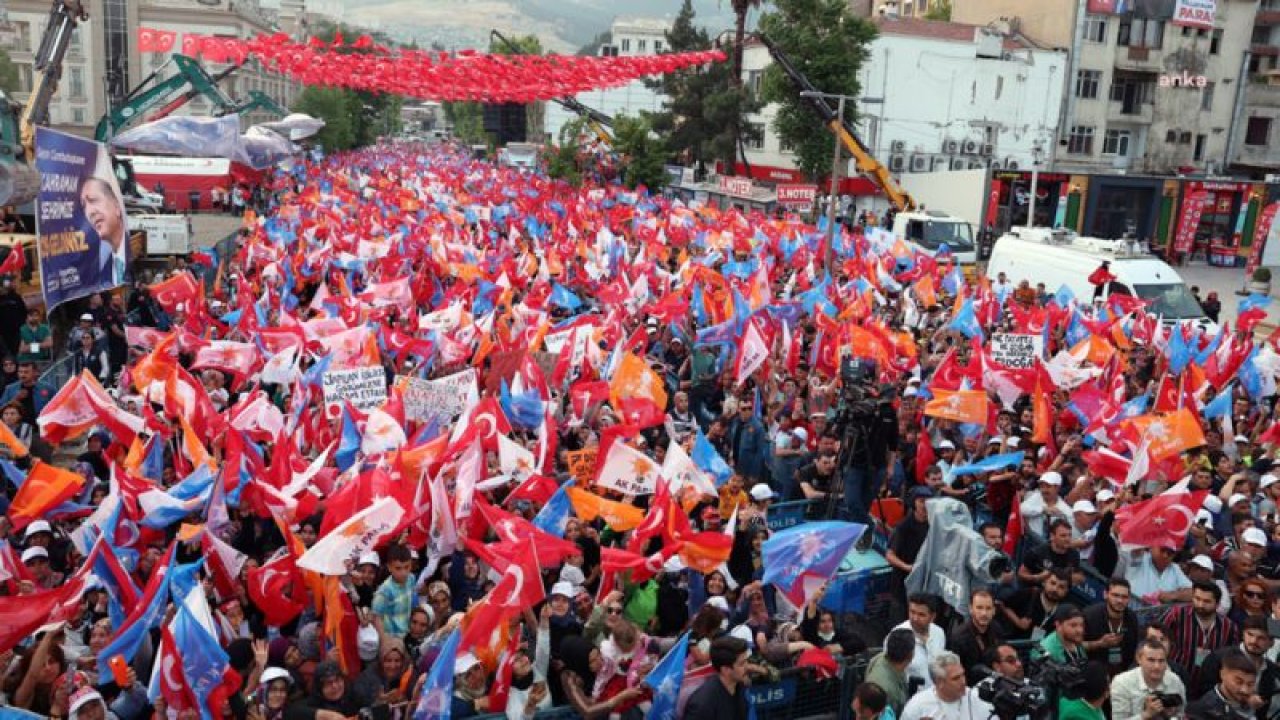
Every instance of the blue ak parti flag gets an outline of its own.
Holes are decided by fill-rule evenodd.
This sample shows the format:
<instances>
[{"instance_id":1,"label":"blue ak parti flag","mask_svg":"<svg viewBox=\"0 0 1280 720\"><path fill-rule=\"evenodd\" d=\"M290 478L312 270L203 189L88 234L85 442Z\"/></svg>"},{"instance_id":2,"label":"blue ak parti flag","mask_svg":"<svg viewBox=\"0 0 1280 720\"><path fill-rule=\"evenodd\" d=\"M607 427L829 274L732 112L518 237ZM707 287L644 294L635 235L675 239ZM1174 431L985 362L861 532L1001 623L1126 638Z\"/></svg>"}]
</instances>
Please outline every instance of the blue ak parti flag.
<instances>
[{"instance_id":1,"label":"blue ak parti flag","mask_svg":"<svg viewBox=\"0 0 1280 720\"><path fill-rule=\"evenodd\" d=\"M958 466L951 468L950 475L955 476L996 471L1007 467L1020 465L1025 454L1022 450L1012 453L990 456L974 463Z\"/></svg>"},{"instance_id":2,"label":"blue ak parti flag","mask_svg":"<svg viewBox=\"0 0 1280 720\"><path fill-rule=\"evenodd\" d=\"M825 581L834 576L844 558L866 529L864 524L833 521L804 523L779 531L765 541L762 550L764 571L763 582L773 584L795 604L804 601L803 593L804 577L812 577Z\"/></svg>"},{"instance_id":3,"label":"blue ak parti flag","mask_svg":"<svg viewBox=\"0 0 1280 720\"><path fill-rule=\"evenodd\" d=\"M447 720L451 717L452 701L457 653L461 637L461 629L455 629L445 641L428 673L421 695L413 715L413 720Z\"/></svg>"},{"instance_id":4,"label":"blue ak parti flag","mask_svg":"<svg viewBox=\"0 0 1280 720\"><path fill-rule=\"evenodd\" d=\"M699 469L710 474L714 477L717 488L723 485L732 475L733 471L702 432L697 428L696 437L690 458Z\"/></svg>"},{"instance_id":5,"label":"blue ak parti flag","mask_svg":"<svg viewBox=\"0 0 1280 720\"><path fill-rule=\"evenodd\" d=\"M1232 386L1230 383L1202 409L1203 416L1208 420L1219 418L1224 416L1231 411L1232 401Z\"/></svg>"},{"instance_id":6,"label":"blue ak parti flag","mask_svg":"<svg viewBox=\"0 0 1280 720\"><path fill-rule=\"evenodd\" d=\"M531 523L540 530L557 537L563 537L567 523L572 513L572 506L567 493L567 488L573 486L574 480L570 479L560 486L534 518Z\"/></svg>"},{"instance_id":7,"label":"blue ak parti flag","mask_svg":"<svg viewBox=\"0 0 1280 720\"><path fill-rule=\"evenodd\" d=\"M217 640L198 620L192 610L183 603L178 603L178 612L170 628L174 639L176 654L181 658L183 674L187 687L197 699L202 720L215 720L208 706L209 695L222 683L225 672L229 666L229 657Z\"/></svg>"},{"instance_id":8,"label":"blue ak parti flag","mask_svg":"<svg viewBox=\"0 0 1280 720\"><path fill-rule=\"evenodd\" d=\"M340 472L344 472L355 463L356 455L360 451L362 437L348 406L344 404L342 410L342 425L340 441L335 456L335 460Z\"/></svg>"},{"instance_id":9,"label":"blue ak parti flag","mask_svg":"<svg viewBox=\"0 0 1280 720\"><path fill-rule=\"evenodd\" d=\"M574 311L582 306L582 300L574 293L558 283L553 283L552 291L548 299L551 304L561 307L570 311Z\"/></svg>"},{"instance_id":10,"label":"blue ak parti flag","mask_svg":"<svg viewBox=\"0 0 1280 720\"><path fill-rule=\"evenodd\" d=\"M678 698L685 672L685 667L688 651L689 635L687 631L650 672L641 683L653 689L652 706L646 717L656 720L673 720L676 716Z\"/></svg>"},{"instance_id":11,"label":"blue ak parti flag","mask_svg":"<svg viewBox=\"0 0 1280 720\"><path fill-rule=\"evenodd\" d=\"M966 299L957 313L947 327L958 331L970 339L978 338L980 340L984 339L984 334L978 321L972 299Z\"/></svg>"}]
</instances>

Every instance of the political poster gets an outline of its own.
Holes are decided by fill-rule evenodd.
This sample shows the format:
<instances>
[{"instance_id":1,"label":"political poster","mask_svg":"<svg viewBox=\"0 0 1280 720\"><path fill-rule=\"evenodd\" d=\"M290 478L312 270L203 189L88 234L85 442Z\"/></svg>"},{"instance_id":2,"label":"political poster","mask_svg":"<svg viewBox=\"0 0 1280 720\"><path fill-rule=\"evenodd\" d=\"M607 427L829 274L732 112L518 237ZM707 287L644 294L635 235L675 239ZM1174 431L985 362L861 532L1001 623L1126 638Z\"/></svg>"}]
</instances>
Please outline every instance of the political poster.
<instances>
[{"instance_id":1,"label":"political poster","mask_svg":"<svg viewBox=\"0 0 1280 720\"><path fill-rule=\"evenodd\" d=\"M1121 15L1129 15L1137 18L1167 20L1173 17L1176 0L1087 0L1086 11L1090 14Z\"/></svg>"},{"instance_id":2,"label":"political poster","mask_svg":"<svg viewBox=\"0 0 1280 720\"><path fill-rule=\"evenodd\" d=\"M1027 334L999 333L993 335L991 339L992 358L998 363L1007 367L1026 369L1034 367L1036 358L1041 356L1043 351L1043 337L1039 334Z\"/></svg>"},{"instance_id":3,"label":"political poster","mask_svg":"<svg viewBox=\"0 0 1280 720\"><path fill-rule=\"evenodd\" d=\"M407 420L426 422L437 417L443 422L453 420L479 401L475 369L470 368L461 372L442 378L431 380L402 376L396 377L395 386L401 390Z\"/></svg>"},{"instance_id":4,"label":"political poster","mask_svg":"<svg viewBox=\"0 0 1280 720\"><path fill-rule=\"evenodd\" d=\"M343 401L349 402L355 409L364 411L376 408L384 404L388 396L385 371L380 365L328 371L322 377L323 392L327 411L333 417L341 408Z\"/></svg>"},{"instance_id":5,"label":"political poster","mask_svg":"<svg viewBox=\"0 0 1280 720\"><path fill-rule=\"evenodd\" d=\"M566 452L566 458L571 475L581 484L588 484L594 476L598 450L597 446L574 451Z\"/></svg>"},{"instance_id":6,"label":"political poster","mask_svg":"<svg viewBox=\"0 0 1280 720\"><path fill-rule=\"evenodd\" d=\"M127 217L122 195L115 179L109 154L103 144L40 127L36 128L36 169L40 177L36 219L42 286L46 308L52 308L67 301L120 286L125 282L129 259Z\"/></svg>"},{"instance_id":7,"label":"political poster","mask_svg":"<svg viewBox=\"0 0 1280 720\"><path fill-rule=\"evenodd\" d=\"M1213 31L1216 17L1216 0L1177 0L1171 24Z\"/></svg>"}]
</instances>

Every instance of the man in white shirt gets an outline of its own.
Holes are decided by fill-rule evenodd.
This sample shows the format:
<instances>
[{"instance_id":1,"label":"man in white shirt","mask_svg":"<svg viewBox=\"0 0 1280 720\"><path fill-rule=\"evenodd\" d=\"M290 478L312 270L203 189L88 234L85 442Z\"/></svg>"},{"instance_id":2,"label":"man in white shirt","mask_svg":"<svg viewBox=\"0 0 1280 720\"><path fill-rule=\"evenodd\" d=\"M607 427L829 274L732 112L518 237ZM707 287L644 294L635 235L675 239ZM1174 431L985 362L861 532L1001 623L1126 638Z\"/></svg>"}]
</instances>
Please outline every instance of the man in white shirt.
<instances>
[{"instance_id":1,"label":"man in white shirt","mask_svg":"<svg viewBox=\"0 0 1280 720\"><path fill-rule=\"evenodd\" d=\"M902 720L987 720L995 714L992 706L979 698L976 691L967 687L964 668L958 656L950 652L943 651L930 662L929 669L934 686L920 691L908 701L901 716Z\"/></svg>"},{"instance_id":2,"label":"man in white shirt","mask_svg":"<svg viewBox=\"0 0 1280 720\"><path fill-rule=\"evenodd\" d=\"M929 671L929 663L945 651L946 643L946 633L933 622L936 615L933 596L925 593L914 593L908 599L908 620L893 629L906 628L913 632L916 642L915 652L906 672L909 687L913 689L917 687L930 688L933 684L933 679Z\"/></svg>"},{"instance_id":3,"label":"man in white shirt","mask_svg":"<svg viewBox=\"0 0 1280 720\"><path fill-rule=\"evenodd\" d=\"M1145 604L1149 605L1178 602L1186 602L1190 600L1192 583L1173 560L1175 552L1172 548L1159 546L1151 548L1150 552L1140 551L1140 556L1130 562L1124 573L1131 585L1134 604L1140 605Z\"/></svg>"},{"instance_id":4,"label":"man in white shirt","mask_svg":"<svg viewBox=\"0 0 1280 720\"><path fill-rule=\"evenodd\" d=\"M1072 545L1079 553L1082 561L1091 562L1097 530L1099 515L1098 511L1093 502L1087 499L1082 499L1072 505Z\"/></svg>"},{"instance_id":5,"label":"man in white shirt","mask_svg":"<svg viewBox=\"0 0 1280 720\"><path fill-rule=\"evenodd\" d=\"M1072 508L1058 495L1064 478L1056 471L1050 471L1041 475L1038 484L1038 491L1030 494L1021 502L1020 511L1023 528L1036 533L1045 538L1049 516L1053 515L1069 520L1072 516Z\"/></svg>"},{"instance_id":6,"label":"man in white shirt","mask_svg":"<svg viewBox=\"0 0 1280 720\"><path fill-rule=\"evenodd\" d=\"M1112 719L1117 720L1146 720L1153 717L1160 717L1161 712L1167 708L1153 694L1177 695L1181 700L1180 707L1186 707L1186 693L1184 684L1176 673L1169 671L1166 648L1159 642L1149 639L1142 642L1137 653L1138 667L1122 672L1112 680L1111 687Z\"/></svg>"}]
</instances>

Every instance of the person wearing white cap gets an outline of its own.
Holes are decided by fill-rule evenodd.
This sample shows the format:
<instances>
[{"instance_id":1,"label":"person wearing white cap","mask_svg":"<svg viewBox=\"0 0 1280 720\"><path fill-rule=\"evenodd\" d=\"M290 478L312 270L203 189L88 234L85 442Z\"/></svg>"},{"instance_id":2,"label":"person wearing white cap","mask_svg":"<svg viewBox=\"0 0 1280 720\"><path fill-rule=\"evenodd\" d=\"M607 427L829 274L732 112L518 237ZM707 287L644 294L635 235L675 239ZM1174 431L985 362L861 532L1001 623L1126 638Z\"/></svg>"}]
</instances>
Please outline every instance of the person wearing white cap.
<instances>
[{"instance_id":1,"label":"person wearing white cap","mask_svg":"<svg viewBox=\"0 0 1280 720\"><path fill-rule=\"evenodd\" d=\"M28 547L35 546L48 547L53 539L53 531L50 523L44 520L36 520L29 524L24 532L24 541Z\"/></svg>"},{"instance_id":2,"label":"person wearing white cap","mask_svg":"<svg viewBox=\"0 0 1280 720\"><path fill-rule=\"evenodd\" d=\"M1038 491L1028 494L1019 507L1023 528L1039 534L1042 538L1047 536L1047 524L1050 516L1056 516L1064 519L1072 517L1072 508L1059 496L1063 480L1062 476L1057 471L1050 471L1039 476Z\"/></svg>"},{"instance_id":3,"label":"person wearing white cap","mask_svg":"<svg viewBox=\"0 0 1280 720\"><path fill-rule=\"evenodd\" d=\"M1259 480L1257 498L1257 516L1274 524L1277 520L1277 509L1280 505L1280 484L1276 475L1268 473L1261 476Z\"/></svg>"},{"instance_id":4,"label":"person wearing white cap","mask_svg":"<svg viewBox=\"0 0 1280 720\"><path fill-rule=\"evenodd\" d=\"M1094 543L1098 530L1099 512L1093 502L1087 499L1080 499L1072 505L1072 522L1071 526L1073 546L1079 551L1082 561L1087 562L1091 561L1094 549Z\"/></svg>"},{"instance_id":5,"label":"person wearing white cap","mask_svg":"<svg viewBox=\"0 0 1280 720\"><path fill-rule=\"evenodd\" d=\"M43 589L52 589L61 585L63 580L63 574L52 571L48 551L42 546L33 546L25 549L21 556L21 562L29 571L36 586Z\"/></svg>"},{"instance_id":6,"label":"person wearing white cap","mask_svg":"<svg viewBox=\"0 0 1280 720\"><path fill-rule=\"evenodd\" d=\"M115 716L108 711L104 700L99 692L89 685L78 689L68 698L68 720L114 720Z\"/></svg>"},{"instance_id":7,"label":"person wearing white cap","mask_svg":"<svg viewBox=\"0 0 1280 720\"><path fill-rule=\"evenodd\" d=\"M954 443L947 439L943 439L935 445L936 458L935 463L942 471L944 477L948 475L950 469L954 462L956 453L956 447Z\"/></svg>"},{"instance_id":8,"label":"person wearing white cap","mask_svg":"<svg viewBox=\"0 0 1280 720\"><path fill-rule=\"evenodd\" d=\"M263 691L257 704L259 715L263 720L282 720L289 699L289 695L293 680L288 670L278 667L268 667L261 673L259 684Z\"/></svg>"},{"instance_id":9,"label":"person wearing white cap","mask_svg":"<svg viewBox=\"0 0 1280 720\"><path fill-rule=\"evenodd\" d=\"M1232 597L1225 582L1214 577L1214 563L1210 556L1203 554L1197 554L1188 561L1183 568L1186 575L1192 583L1206 582L1218 585L1222 593L1218 608L1218 615L1225 616L1230 611L1232 603Z\"/></svg>"},{"instance_id":10,"label":"person wearing white cap","mask_svg":"<svg viewBox=\"0 0 1280 720\"><path fill-rule=\"evenodd\" d=\"M1124 574L1131 584L1132 593L1135 603L1150 605L1190 601L1192 582L1173 560L1176 551L1173 547L1155 546L1129 562ZM1123 553L1123 557L1129 557L1129 553Z\"/></svg>"}]
</instances>

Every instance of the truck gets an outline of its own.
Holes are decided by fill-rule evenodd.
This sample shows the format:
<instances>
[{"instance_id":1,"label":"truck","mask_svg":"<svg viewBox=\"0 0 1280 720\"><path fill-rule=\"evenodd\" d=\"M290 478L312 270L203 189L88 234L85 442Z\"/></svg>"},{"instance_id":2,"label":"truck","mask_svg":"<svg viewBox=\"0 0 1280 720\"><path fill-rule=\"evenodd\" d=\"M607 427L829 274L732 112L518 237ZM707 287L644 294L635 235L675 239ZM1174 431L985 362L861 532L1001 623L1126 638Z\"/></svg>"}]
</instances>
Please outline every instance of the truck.
<instances>
[{"instance_id":1,"label":"truck","mask_svg":"<svg viewBox=\"0 0 1280 720\"><path fill-rule=\"evenodd\" d=\"M192 241L193 234L190 216L174 214L138 214L129 216L128 221L130 230L144 232L146 236L146 255L159 257L185 255L193 252Z\"/></svg>"},{"instance_id":2,"label":"truck","mask_svg":"<svg viewBox=\"0 0 1280 720\"><path fill-rule=\"evenodd\" d=\"M895 210L891 232L909 245L933 256L945 245L960 266L974 267L977 257L973 226L963 218L933 209L926 209L905 189L884 164L879 161L857 135L851 123L837 112L782 50L762 32L754 35L764 45L777 65L789 79L794 89L832 133L838 142L853 158L857 171L870 179L885 196Z\"/></svg>"}]
</instances>

